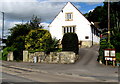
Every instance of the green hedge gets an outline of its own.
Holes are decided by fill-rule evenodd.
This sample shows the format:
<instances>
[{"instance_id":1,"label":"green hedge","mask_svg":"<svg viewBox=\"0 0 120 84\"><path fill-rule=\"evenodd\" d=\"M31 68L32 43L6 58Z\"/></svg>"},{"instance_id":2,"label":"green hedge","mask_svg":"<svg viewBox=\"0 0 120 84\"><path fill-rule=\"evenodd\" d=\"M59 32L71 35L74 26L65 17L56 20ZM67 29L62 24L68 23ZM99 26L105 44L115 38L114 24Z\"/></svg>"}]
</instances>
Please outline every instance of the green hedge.
<instances>
[{"instance_id":1,"label":"green hedge","mask_svg":"<svg viewBox=\"0 0 120 84\"><path fill-rule=\"evenodd\" d=\"M112 46L110 42L109 44L107 41L107 39L102 39L100 42L100 47L99 52L98 61L101 60L103 64L104 63L105 64L104 49L114 49L114 48L113 44ZM108 64L111 64L109 61Z\"/></svg>"},{"instance_id":2,"label":"green hedge","mask_svg":"<svg viewBox=\"0 0 120 84\"><path fill-rule=\"evenodd\" d=\"M62 50L65 51L72 51L76 53L77 55L79 50L78 43L78 38L77 34L73 33L67 33L65 34L64 35L62 41Z\"/></svg>"},{"instance_id":3,"label":"green hedge","mask_svg":"<svg viewBox=\"0 0 120 84\"><path fill-rule=\"evenodd\" d=\"M116 53L116 62L119 63L120 63L120 53Z\"/></svg>"}]
</instances>

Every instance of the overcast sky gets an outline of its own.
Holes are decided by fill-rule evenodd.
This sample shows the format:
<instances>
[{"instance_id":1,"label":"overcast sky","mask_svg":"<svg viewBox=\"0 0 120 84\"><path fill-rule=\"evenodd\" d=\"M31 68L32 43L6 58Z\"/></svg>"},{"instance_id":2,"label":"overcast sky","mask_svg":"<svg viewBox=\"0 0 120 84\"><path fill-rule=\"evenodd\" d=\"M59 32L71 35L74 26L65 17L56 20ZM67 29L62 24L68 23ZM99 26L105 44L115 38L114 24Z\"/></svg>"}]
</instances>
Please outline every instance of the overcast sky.
<instances>
[{"instance_id":1,"label":"overcast sky","mask_svg":"<svg viewBox=\"0 0 120 84\"><path fill-rule=\"evenodd\" d=\"M55 0L25 0L27 1L23 0L0 0L0 33L1 33L2 29L2 14L1 12L4 12L5 14L5 34L7 33L9 28L13 27L15 24L19 24L23 21L24 23L30 20L33 15L38 16L38 18L41 18L42 25L47 26L54 18L58 13L65 5L67 1L73 1L71 0L56 0L58 2L54 2ZM94 2L90 2L92 1L90 0L74 0L74 2L72 2L83 14L86 13L88 13L91 9L92 11L95 7L100 6L104 5L103 4L103 0L100 1L102 2L95 2L96 1L98 0L93 0ZM1 38L1 34L0 35Z\"/></svg>"}]
</instances>

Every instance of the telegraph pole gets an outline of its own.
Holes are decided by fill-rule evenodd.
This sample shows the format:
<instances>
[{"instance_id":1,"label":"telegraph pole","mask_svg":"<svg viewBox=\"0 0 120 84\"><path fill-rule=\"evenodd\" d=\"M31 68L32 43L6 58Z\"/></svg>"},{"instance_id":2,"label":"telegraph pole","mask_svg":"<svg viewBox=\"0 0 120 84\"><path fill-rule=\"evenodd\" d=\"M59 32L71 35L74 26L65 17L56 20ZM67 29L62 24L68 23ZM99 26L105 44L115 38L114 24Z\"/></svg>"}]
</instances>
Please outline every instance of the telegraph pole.
<instances>
[{"instance_id":1,"label":"telegraph pole","mask_svg":"<svg viewBox=\"0 0 120 84\"><path fill-rule=\"evenodd\" d=\"M108 0L108 43L110 43L110 1Z\"/></svg>"},{"instance_id":2,"label":"telegraph pole","mask_svg":"<svg viewBox=\"0 0 120 84\"><path fill-rule=\"evenodd\" d=\"M2 41L3 41L4 33L4 12L2 12L3 17L2 26ZM2 43L3 43L3 42L2 42Z\"/></svg>"}]
</instances>

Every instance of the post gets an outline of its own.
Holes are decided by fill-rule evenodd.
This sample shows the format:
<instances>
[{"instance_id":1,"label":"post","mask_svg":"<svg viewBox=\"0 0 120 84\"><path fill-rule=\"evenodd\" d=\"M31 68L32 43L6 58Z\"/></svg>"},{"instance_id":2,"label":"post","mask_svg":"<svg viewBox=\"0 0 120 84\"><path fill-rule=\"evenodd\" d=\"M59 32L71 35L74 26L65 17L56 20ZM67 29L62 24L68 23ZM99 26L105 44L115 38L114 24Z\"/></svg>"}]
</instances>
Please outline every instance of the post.
<instances>
[{"instance_id":1,"label":"post","mask_svg":"<svg viewBox=\"0 0 120 84\"><path fill-rule=\"evenodd\" d=\"M3 40L4 32L4 12L2 12L3 16L2 27L2 38Z\"/></svg>"},{"instance_id":2,"label":"post","mask_svg":"<svg viewBox=\"0 0 120 84\"><path fill-rule=\"evenodd\" d=\"M115 61L113 59L113 66L115 66Z\"/></svg>"},{"instance_id":3,"label":"post","mask_svg":"<svg viewBox=\"0 0 120 84\"><path fill-rule=\"evenodd\" d=\"M3 16L2 25L2 43L3 43L4 31L4 12L1 12Z\"/></svg>"},{"instance_id":4,"label":"post","mask_svg":"<svg viewBox=\"0 0 120 84\"><path fill-rule=\"evenodd\" d=\"M28 54L29 54L27 50L24 50L23 53L23 62L28 62L29 58Z\"/></svg>"},{"instance_id":5,"label":"post","mask_svg":"<svg viewBox=\"0 0 120 84\"><path fill-rule=\"evenodd\" d=\"M110 43L110 4L109 0L108 1L108 43Z\"/></svg>"},{"instance_id":6,"label":"post","mask_svg":"<svg viewBox=\"0 0 120 84\"><path fill-rule=\"evenodd\" d=\"M106 59L106 67L108 65L108 61Z\"/></svg>"}]
</instances>

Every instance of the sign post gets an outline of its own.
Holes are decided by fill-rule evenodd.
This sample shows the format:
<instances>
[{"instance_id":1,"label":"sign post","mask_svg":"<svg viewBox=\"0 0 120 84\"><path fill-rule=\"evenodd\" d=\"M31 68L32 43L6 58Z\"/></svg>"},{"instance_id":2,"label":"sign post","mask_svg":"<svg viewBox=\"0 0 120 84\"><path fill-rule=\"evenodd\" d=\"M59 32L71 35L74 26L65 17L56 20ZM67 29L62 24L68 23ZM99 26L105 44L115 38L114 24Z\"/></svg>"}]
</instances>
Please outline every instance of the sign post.
<instances>
[{"instance_id":1,"label":"sign post","mask_svg":"<svg viewBox=\"0 0 120 84\"><path fill-rule=\"evenodd\" d=\"M116 57L115 54L115 49L105 49L104 52L104 54L106 62L106 67L108 65L108 61L112 61L113 62L113 66L115 66Z\"/></svg>"}]
</instances>

